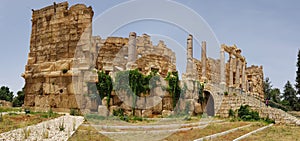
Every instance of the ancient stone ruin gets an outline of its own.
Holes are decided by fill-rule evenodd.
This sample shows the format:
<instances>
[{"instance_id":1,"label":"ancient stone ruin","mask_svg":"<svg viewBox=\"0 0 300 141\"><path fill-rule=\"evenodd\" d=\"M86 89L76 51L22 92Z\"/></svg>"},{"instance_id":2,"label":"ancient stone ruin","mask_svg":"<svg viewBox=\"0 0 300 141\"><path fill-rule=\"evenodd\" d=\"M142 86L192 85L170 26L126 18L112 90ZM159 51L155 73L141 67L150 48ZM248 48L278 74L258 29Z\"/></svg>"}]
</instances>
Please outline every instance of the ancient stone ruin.
<instances>
[{"instance_id":1,"label":"ancient stone ruin","mask_svg":"<svg viewBox=\"0 0 300 141\"><path fill-rule=\"evenodd\" d=\"M162 40L156 45L152 44L151 37L146 34L139 36L133 32L129 33L129 37L110 37L103 39L99 36L92 36L92 22L93 12L92 8L81 4L74 5L69 7L67 2L56 4L37 10L33 10L32 19L32 27L30 43L30 51L28 55L28 61L23 76L25 80L25 106L34 108L37 110L47 110L51 108L58 111L64 111L68 112L70 108L80 109L84 112L99 112L99 114L113 111L120 108L124 110L126 114L130 114L132 109L125 101L129 99L126 94L113 91L109 109L106 108L105 102L106 98L99 101L91 99L89 95L91 91L88 84L97 82L97 71L104 71L113 77L118 71L137 69L143 74L147 74L153 70L157 71L161 78L161 85L165 86L164 78L167 76L168 72L176 72L176 55ZM169 93L160 87L154 88L150 95L153 97L139 97L137 101L138 105L145 105L136 107L135 112L136 116L151 117L158 115L168 115L172 114L175 108L182 110L187 109L190 114L197 114L205 112L212 116L217 114L217 111L221 105L224 92L231 94L236 93L240 94L244 93L263 101L263 67L253 66L247 67L246 58L241 54L241 50L235 46L220 45L220 59L214 59L207 57L206 52L209 43L202 41L201 54L201 61L193 57L193 36L189 35L187 39L187 60L186 73L182 74L181 87L186 87L185 92L180 98L177 107L172 106L172 99ZM196 82L204 84L205 103L200 105L198 96L199 87ZM229 54L229 60L225 62L225 52ZM145 106L148 104L153 106Z\"/></svg>"}]
</instances>

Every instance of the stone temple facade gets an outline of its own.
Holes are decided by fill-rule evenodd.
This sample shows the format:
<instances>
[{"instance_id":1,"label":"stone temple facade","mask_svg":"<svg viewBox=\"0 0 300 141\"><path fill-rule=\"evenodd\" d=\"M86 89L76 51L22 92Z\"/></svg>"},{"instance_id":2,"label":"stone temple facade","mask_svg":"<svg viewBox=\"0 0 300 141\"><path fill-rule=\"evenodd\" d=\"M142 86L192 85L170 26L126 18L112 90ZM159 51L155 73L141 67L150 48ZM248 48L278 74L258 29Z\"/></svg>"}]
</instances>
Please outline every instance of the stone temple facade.
<instances>
[{"instance_id":1,"label":"stone temple facade","mask_svg":"<svg viewBox=\"0 0 300 141\"><path fill-rule=\"evenodd\" d=\"M133 69L137 69L144 74L149 73L152 69L157 70L161 77L165 78L168 72L176 72L176 55L162 40L156 45L152 44L151 37L146 34L138 36L133 32L129 33L129 38L119 37L110 37L103 39L99 36L92 36L92 24L93 12L92 8L81 4L74 5L69 7L67 2L56 4L37 10L33 10L32 19L32 27L30 43L30 51L28 55L28 61L23 76L25 80L25 107L33 107L37 110L47 110L51 108L58 111L64 111L68 112L70 108L79 108L88 111L105 111L104 106L99 106L99 102L91 99L89 95L91 90L87 84L97 82L96 70L102 70L114 77L114 72ZM233 46L221 45L220 50L220 59L213 59L206 56L207 43L203 40L201 50L201 61L193 57L193 36L189 35L187 39L187 64L186 73L182 75L181 86L186 85L187 89L186 95L180 98L181 103L178 109L184 109L188 104L190 113L195 114L205 112L205 105L200 105L197 101L199 98L196 91L197 87L192 81L205 82L205 91L207 95L222 95L225 91L247 93L258 99L263 99L263 67L253 66L247 67L246 58L241 54L241 50L234 45ZM157 97L151 100L146 97L140 97L137 102L147 104L148 101L156 104L151 108L140 107L136 108L135 114L146 117L157 115L170 115L173 111L171 95L160 88L154 88L153 95ZM113 90L109 111L112 112L114 109L121 108L130 113L131 107L122 101L123 97ZM229 56L227 63L225 57L226 52ZM205 102L209 104L209 99ZM105 97L102 101L106 101Z\"/></svg>"}]
</instances>

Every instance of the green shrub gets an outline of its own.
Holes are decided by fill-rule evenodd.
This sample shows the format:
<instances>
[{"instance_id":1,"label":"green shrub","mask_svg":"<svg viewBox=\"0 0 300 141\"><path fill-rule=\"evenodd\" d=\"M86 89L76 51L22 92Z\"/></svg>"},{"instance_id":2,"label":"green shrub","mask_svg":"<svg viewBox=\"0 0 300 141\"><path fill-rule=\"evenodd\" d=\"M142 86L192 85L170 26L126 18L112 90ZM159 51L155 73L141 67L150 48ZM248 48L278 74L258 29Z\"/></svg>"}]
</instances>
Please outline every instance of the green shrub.
<instances>
[{"instance_id":1,"label":"green shrub","mask_svg":"<svg viewBox=\"0 0 300 141\"><path fill-rule=\"evenodd\" d=\"M129 119L129 117L125 115L125 116L120 117L120 121L121 120L128 122L129 122L130 117Z\"/></svg>"},{"instance_id":2,"label":"green shrub","mask_svg":"<svg viewBox=\"0 0 300 141\"><path fill-rule=\"evenodd\" d=\"M256 121L260 120L259 113L256 111L251 111L249 105L241 105L239 109L238 110L238 117L245 121Z\"/></svg>"},{"instance_id":3,"label":"green shrub","mask_svg":"<svg viewBox=\"0 0 300 141\"><path fill-rule=\"evenodd\" d=\"M116 109L118 110L113 110L113 114L114 116L118 116L119 117L124 116L124 110L122 109Z\"/></svg>"},{"instance_id":4,"label":"green shrub","mask_svg":"<svg viewBox=\"0 0 300 141\"><path fill-rule=\"evenodd\" d=\"M225 96L228 96L228 92L226 90L224 93Z\"/></svg>"},{"instance_id":5,"label":"green shrub","mask_svg":"<svg viewBox=\"0 0 300 141\"><path fill-rule=\"evenodd\" d=\"M33 112L30 114L40 114L40 117L45 118L55 117L57 114L53 112L51 108L46 112Z\"/></svg>"},{"instance_id":6,"label":"green shrub","mask_svg":"<svg viewBox=\"0 0 300 141\"><path fill-rule=\"evenodd\" d=\"M231 109L229 109L229 117L235 117L235 111Z\"/></svg>"},{"instance_id":7,"label":"green shrub","mask_svg":"<svg viewBox=\"0 0 300 141\"><path fill-rule=\"evenodd\" d=\"M52 112L52 108L50 108L48 112L47 111L48 117L53 117L54 115L53 110Z\"/></svg>"},{"instance_id":8,"label":"green shrub","mask_svg":"<svg viewBox=\"0 0 300 141\"><path fill-rule=\"evenodd\" d=\"M275 125L275 120L273 120L268 117L263 119L267 124L269 124L274 123Z\"/></svg>"},{"instance_id":9,"label":"green shrub","mask_svg":"<svg viewBox=\"0 0 300 141\"><path fill-rule=\"evenodd\" d=\"M71 108L70 111L70 115L75 116L79 116L80 114L79 110L77 109Z\"/></svg>"},{"instance_id":10,"label":"green shrub","mask_svg":"<svg viewBox=\"0 0 300 141\"><path fill-rule=\"evenodd\" d=\"M260 120L259 113L256 111L251 111L251 114L250 112L252 119L254 119L256 121Z\"/></svg>"},{"instance_id":11,"label":"green shrub","mask_svg":"<svg viewBox=\"0 0 300 141\"><path fill-rule=\"evenodd\" d=\"M143 121L143 119L144 118L135 116L131 119L134 121Z\"/></svg>"}]
</instances>

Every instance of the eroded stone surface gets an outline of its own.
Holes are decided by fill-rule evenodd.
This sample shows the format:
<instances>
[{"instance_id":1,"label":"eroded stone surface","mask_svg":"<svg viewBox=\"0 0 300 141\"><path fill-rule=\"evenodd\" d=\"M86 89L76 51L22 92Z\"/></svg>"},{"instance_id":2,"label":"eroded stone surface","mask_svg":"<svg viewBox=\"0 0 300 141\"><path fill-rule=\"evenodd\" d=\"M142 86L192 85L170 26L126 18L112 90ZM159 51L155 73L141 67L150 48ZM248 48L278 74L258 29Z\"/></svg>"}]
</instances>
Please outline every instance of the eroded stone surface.
<instances>
[{"instance_id":1,"label":"eroded stone surface","mask_svg":"<svg viewBox=\"0 0 300 141\"><path fill-rule=\"evenodd\" d=\"M69 7L67 2L64 2L43 8L39 10L34 10L32 17L32 28L30 44L30 52L28 56L28 61L23 76L26 82L25 89L25 106L35 107L36 109L45 110L50 108L57 109L68 112L70 108L80 108L87 112L94 111L92 112L107 113L107 97L101 100L94 90L90 89L90 84L97 82L96 70L102 70L114 77L115 72L131 69L137 69L144 74L148 74L153 70L157 71L161 78L161 82L158 87L152 89L149 94L144 94L137 99L137 106L134 108L137 115L147 117L152 117L153 115L170 113L173 109L173 100L171 94L166 91L167 86L164 79L168 72L172 72L176 71L176 58L175 54L163 41L159 41L157 45L153 44L150 36L146 34L138 35L133 32L129 33L129 37L108 37L104 40L99 36L92 36L92 23L93 11L90 7L80 4ZM202 46L201 61L193 57L193 36L189 35L187 39L187 72L182 75L181 87L186 87L185 93L181 95L180 103L177 107L182 110L186 110L191 114L200 114L205 110L206 102L202 105L198 103L199 95L199 90L198 81L205 85L204 90L208 96L213 96L214 110L218 110L218 105L221 105L222 101L221 97L225 90L230 90L231 94L240 92L240 90L250 93L252 96L263 99L263 71L262 67L255 66L247 67L246 59L242 55L240 49L235 46L230 46L222 45L220 59L213 59L206 56L206 45L209 49L209 43L202 41ZM122 108L127 116L132 113L133 97L123 92L117 92L113 91L111 96L109 105L110 115L114 109ZM229 53L229 57L227 64L224 53Z\"/></svg>"}]
</instances>

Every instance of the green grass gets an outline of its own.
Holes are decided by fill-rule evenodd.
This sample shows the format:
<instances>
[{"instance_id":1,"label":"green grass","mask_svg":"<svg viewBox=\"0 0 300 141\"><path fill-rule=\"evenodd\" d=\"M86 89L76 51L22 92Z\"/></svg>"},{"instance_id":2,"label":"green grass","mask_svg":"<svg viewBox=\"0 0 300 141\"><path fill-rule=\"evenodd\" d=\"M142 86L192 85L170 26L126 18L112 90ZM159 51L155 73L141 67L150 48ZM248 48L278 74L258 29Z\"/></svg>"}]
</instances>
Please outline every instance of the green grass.
<instances>
[{"instance_id":1,"label":"green grass","mask_svg":"<svg viewBox=\"0 0 300 141\"><path fill-rule=\"evenodd\" d=\"M18 108L12 107L0 107L0 112L21 112L22 110L22 108L16 107Z\"/></svg>"},{"instance_id":2,"label":"green grass","mask_svg":"<svg viewBox=\"0 0 300 141\"><path fill-rule=\"evenodd\" d=\"M92 119L97 120L103 120L108 119L106 117L95 114L86 114L84 117L88 120Z\"/></svg>"},{"instance_id":3,"label":"green grass","mask_svg":"<svg viewBox=\"0 0 300 141\"><path fill-rule=\"evenodd\" d=\"M210 135L222 132L228 130L238 127L243 126L249 124L249 122L246 122L243 121L239 122L233 122L215 123L211 124L202 129L195 129L187 131L183 131L174 133L168 137L164 139L161 140L163 141L174 141L172 140L181 141L188 141L196 139Z\"/></svg>"},{"instance_id":4,"label":"green grass","mask_svg":"<svg viewBox=\"0 0 300 141\"><path fill-rule=\"evenodd\" d=\"M76 131L68 140L69 141L113 141L113 140L109 138L104 135L100 134L94 127L90 126L79 126L79 127Z\"/></svg>"},{"instance_id":5,"label":"green grass","mask_svg":"<svg viewBox=\"0 0 300 141\"><path fill-rule=\"evenodd\" d=\"M61 116L61 115L54 113L51 115L49 115L49 112L33 112L30 114L22 114L10 113L2 116L2 120L0 123L0 133L6 132L12 130L28 126L35 124L51 119Z\"/></svg>"},{"instance_id":6,"label":"green grass","mask_svg":"<svg viewBox=\"0 0 300 141\"><path fill-rule=\"evenodd\" d=\"M300 141L300 127L298 126L277 125L272 126L262 131L256 133L242 140L245 141L251 141L255 140L264 141Z\"/></svg>"}]
</instances>

